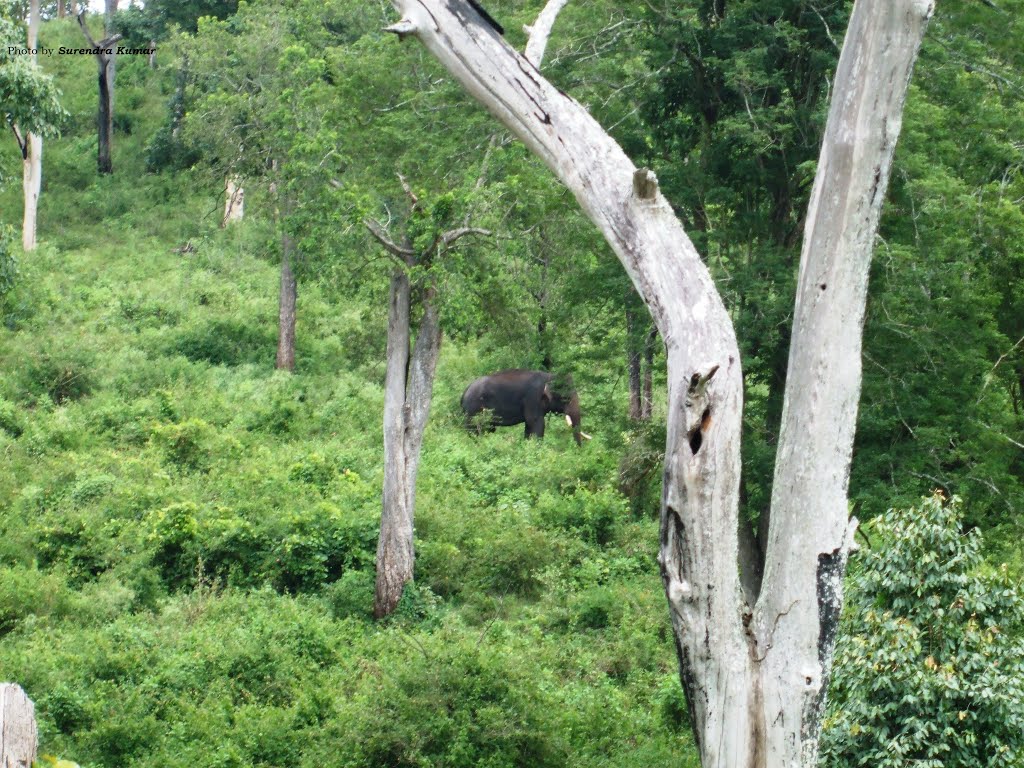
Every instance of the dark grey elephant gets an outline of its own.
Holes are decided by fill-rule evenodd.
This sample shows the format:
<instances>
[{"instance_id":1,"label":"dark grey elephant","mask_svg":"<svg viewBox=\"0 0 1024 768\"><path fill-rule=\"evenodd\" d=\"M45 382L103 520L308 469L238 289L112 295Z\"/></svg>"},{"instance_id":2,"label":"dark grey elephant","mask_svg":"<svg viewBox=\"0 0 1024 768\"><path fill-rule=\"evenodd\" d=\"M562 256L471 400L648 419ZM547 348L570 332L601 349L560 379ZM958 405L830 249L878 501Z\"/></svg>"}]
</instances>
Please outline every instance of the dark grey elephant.
<instances>
[{"instance_id":1,"label":"dark grey elephant","mask_svg":"<svg viewBox=\"0 0 1024 768\"><path fill-rule=\"evenodd\" d=\"M545 415L551 412L565 414L566 420L572 428L575 441L579 444L590 436L581 432L581 415L579 401L570 376L558 376L549 372L520 369L511 369L481 377L469 385L463 394L461 403L466 416L466 427L471 430L478 429L476 415L483 411L489 412L489 427L509 426L525 422L525 437L544 437Z\"/></svg>"}]
</instances>

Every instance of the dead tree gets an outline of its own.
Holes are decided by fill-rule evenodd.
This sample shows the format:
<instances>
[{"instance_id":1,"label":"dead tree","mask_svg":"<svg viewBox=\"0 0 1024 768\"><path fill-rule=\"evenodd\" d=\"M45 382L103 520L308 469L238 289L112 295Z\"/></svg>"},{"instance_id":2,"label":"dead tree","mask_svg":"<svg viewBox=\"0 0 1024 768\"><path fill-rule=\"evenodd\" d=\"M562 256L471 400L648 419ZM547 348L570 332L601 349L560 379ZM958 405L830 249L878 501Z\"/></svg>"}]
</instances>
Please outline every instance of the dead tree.
<instances>
[{"instance_id":1,"label":"dead tree","mask_svg":"<svg viewBox=\"0 0 1024 768\"><path fill-rule=\"evenodd\" d=\"M19 685L11 683L0 683L0 765L4 768L31 768L36 758L38 738L34 704Z\"/></svg>"},{"instance_id":2,"label":"dead tree","mask_svg":"<svg viewBox=\"0 0 1024 768\"><path fill-rule=\"evenodd\" d=\"M846 494L861 376L860 355L868 270L912 66L934 4L929 0L857 0L834 82L832 104L806 222L769 530L762 574L740 559L739 489L742 386L739 351L732 323L708 271L648 169L637 169L616 143L579 104L546 81L532 62L516 53L470 3L459 0L391 0L402 19L387 29L401 38L416 37L466 89L544 161L573 194L617 254L652 315L667 350L668 415L659 558L695 737L704 768L810 768L817 763L818 741L842 598L842 578L857 522L848 517Z\"/></svg>"}]
</instances>

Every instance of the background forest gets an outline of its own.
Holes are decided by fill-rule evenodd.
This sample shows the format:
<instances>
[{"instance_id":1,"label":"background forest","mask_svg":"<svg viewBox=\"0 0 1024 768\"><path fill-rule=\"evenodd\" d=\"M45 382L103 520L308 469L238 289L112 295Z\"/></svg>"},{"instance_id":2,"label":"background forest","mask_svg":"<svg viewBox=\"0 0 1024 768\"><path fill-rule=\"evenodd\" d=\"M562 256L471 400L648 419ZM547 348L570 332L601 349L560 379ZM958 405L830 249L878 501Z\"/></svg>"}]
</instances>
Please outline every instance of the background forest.
<instances>
[{"instance_id":1,"label":"background forest","mask_svg":"<svg viewBox=\"0 0 1024 768\"><path fill-rule=\"evenodd\" d=\"M89 766L697 766L656 558L664 421L664 363L646 312L617 262L565 189L449 80L425 51L380 32L394 18L388 2L151 0L107 21L131 48L157 41L157 55L116 58L112 174L97 174L97 67L94 56L41 56L66 112L59 138L45 139L38 249L21 252L14 227L21 221L20 151L6 124L0 154L0 679L19 682L38 705L42 752ZM1024 241L1024 1L940 0L916 66L873 267L865 333L864 382L850 486L854 512L864 523L836 659L823 765L1024 766ZM719 284L741 340L746 392L743 505L752 527L768 504L804 213L850 3L749 0L676 3L591 0L564 8L544 60L544 74L591 110L638 164L652 167ZM391 258L365 222L418 252L460 226L488 230L408 268L415 281L413 331L432 302L444 335L416 495L416 578L392 618L371 619L383 471L381 425ZM519 426L476 437L465 432L458 397L476 376L514 366L570 373L579 391L588 442L578 449L565 425L551 418L544 441L524 441ZM540 1L492 0L486 6L519 49ZM42 46L84 46L78 23L43 2ZM25 3L4 3L3 46L24 44ZM245 188L245 218L222 227L226 183ZM295 298L294 344L280 309ZM0 51L0 85L19 63ZM97 40L104 19L88 19Z\"/></svg>"}]
</instances>

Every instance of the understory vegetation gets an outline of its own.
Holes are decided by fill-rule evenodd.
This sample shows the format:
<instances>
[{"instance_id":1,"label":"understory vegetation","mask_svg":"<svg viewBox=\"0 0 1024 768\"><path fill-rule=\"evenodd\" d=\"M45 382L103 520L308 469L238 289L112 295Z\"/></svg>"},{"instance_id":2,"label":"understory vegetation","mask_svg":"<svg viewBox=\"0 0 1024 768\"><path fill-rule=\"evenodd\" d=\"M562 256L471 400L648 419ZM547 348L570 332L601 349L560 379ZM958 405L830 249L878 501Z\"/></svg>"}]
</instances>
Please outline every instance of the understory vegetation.
<instances>
[{"instance_id":1,"label":"understory vegetation","mask_svg":"<svg viewBox=\"0 0 1024 768\"><path fill-rule=\"evenodd\" d=\"M141 56L118 59L113 176L95 175L95 64L90 57L45 57L70 116L59 139L46 139L39 249L24 254L5 226L21 221L15 142L0 139L0 255L0 679L20 683L37 705L41 752L92 768L206 766L464 767L698 765L656 556L664 426L663 355L653 355L653 420L630 421L626 310L634 299L618 265L543 171L454 91L422 52L381 38L379 11L342 1L292 3L278 49L258 44L276 9L256 1L227 18L164 33L156 70ZM1022 93L965 67L956 55L979 57L999 73L1021 61L1013 42L979 33L996 25L970 4L951 2L925 45L898 155L867 316L865 383L850 495L869 541L852 566L834 680L829 753L838 765L1021 766L1022 607L1018 587L1024 565L1024 178ZM752 525L768 501L796 264L787 231L754 233L731 188L758 183L771 169L740 167L757 130L734 145L731 178L714 177L722 160L699 154L673 177L678 147L735 129L735 115L697 137L667 70L654 65L665 44L640 5L626 4L648 23L616 26L623 12L602 1L566 9L564 40L549 54L554 77L616 129L623 145L657 170L666 190L700 189L704 222L696 239L726 293L747 358L744 501ZM372 620L374 561L381 510L383 386L389 262L362 226L376 216L416 243L467 221L496 233L434 266L445 333L416 492L416 579L391 619ZM591 440L578 449L567 426L551 416L544 441L525 441L520 426L471 437L458 404L467 383L495 369L544 366L573 373ZM296 371L275 371L282 232L299 243ZM246 178L246 219L221 229L225 174ZM234 93L217 77L219 52L266 87ZM81 33L71 19L44 23L43 45L80 44ZM493 3L511 31L537 4ZM398 172L416 189L426 214L407 211ZM131 35L153 35L137 7L122 22ZM805 190L796 182L788 222L800 221ZM252 157L235 161L243 116ZM798 116L813 127L824 104ZM582 40L602 41L595 58Z\"/></svg>"}]
</instances>

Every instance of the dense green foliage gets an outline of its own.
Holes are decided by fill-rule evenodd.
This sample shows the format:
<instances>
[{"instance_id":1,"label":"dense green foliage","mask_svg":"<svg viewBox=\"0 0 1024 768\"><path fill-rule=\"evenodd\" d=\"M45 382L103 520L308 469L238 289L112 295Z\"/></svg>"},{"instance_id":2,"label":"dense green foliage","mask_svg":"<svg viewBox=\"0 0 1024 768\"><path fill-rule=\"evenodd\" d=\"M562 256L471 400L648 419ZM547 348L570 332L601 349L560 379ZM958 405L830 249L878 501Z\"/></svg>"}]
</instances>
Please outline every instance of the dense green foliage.
<instances>
[{"instance_id":1,"label":"dense green foliage","mask_svg":"<svg viewBox=\"0 0 1024 768\"><path fill-rule=\"evenodd\" d=\"M978 529L964 533L961 502L955 497L946 504L938 493L911 510L892 510L874 520L870 532L880 543L852 567L843 628L835 653L836 681L832 687L823 758L829 766L972 768L976 766L1021 766L1024 756L1024 600L1004 566L994 570L985 566L982 556L982 537Z\"/></svg>"},{"instance_id":2,"label":"dense green foliage","mask_svg":"<svg viewBox=\"0 0 1024 768\"><path fill-rule=\"evenodd\" d=\"M47 142L38 252L28 255L0 236L0 677L17 679L38 703L43 751L91 766L522 766L696 765L655 556L664 412L642 429L626 422L625 307L631 300L621 269L560 187L451 83L421 48L380 35L388 9L351 1L268 3L149 3L121 19L131 36L161 35L155 71L142 56L117 61L116 175L95 178L95 62L88 56L43 59L70 115L62 138ZM872 738L917 719L935 724L929 745L969 750L1004 739L1016 716L985 691L1003 667L969 677L952 653L975 662L1020 645L1021 625L996 617L1021 573L1024 458L1022 247L1020 16L994 15L981 4L944 0L924 50L906 118L867 319L865 393L850 491L862 519L941 487L964 496L964 512L986 537L953 538L955 511L924 505L935 526L910 534L885 518L870 528L878 546L850 585L849 633L835 667L834 749L867 761ZM660 18L648 3L595 2L568 6L546 56L553 78L594 110L638 161L653 165L684 218L708 220L694 232L729 301L744 348L748 405L744 498L753 518L767 505L800 221L825 105L823 89L848 6L797 14L805 4L732 2L721 24L705 2ZM452 251L435 269L445 337L417 492L417 579L393 621L369 620L381 483L381 421L387 262L361 223L372 215L415 243L467 221L496 235ZM492 369L546 364L574 375L591 441L579 451L562 423L550 423L544 444L524 442L517 428L474 439L462 432L457 400L467 382ZM297 373L273 372L281 219L302 251ZM218 229L225 173L245 174L248 218L239 227ZM932 594L941 568L966 591L964 606L894 598L891 581ZM487 3L515 46L540 3ZM685 90L699 60L668 49L692 44L714 67L714 90ZM80 46L82 36L72 19L44 24L42 44ZM0 226L18 219L20 188L0 188ZM397 173L402 173L422 202L423 217L411 221ZM919 699L889 710L876 694L890 684ZM940 653L923 627L941 628L949 646ZM0 163L17 164L14 142L0 143ZM878 675L879 657L901 662ZM282 218L279 191L295 202Z\"/></svg>"}]
</instances>

